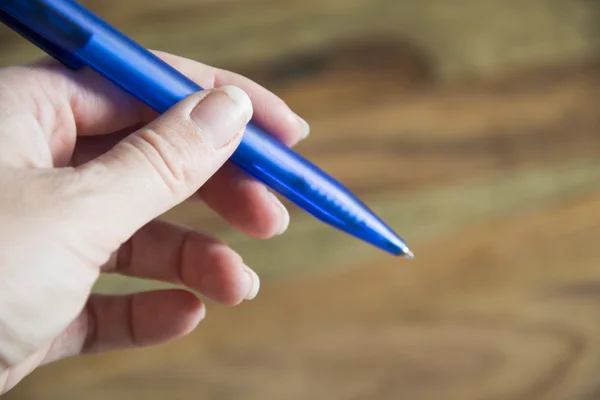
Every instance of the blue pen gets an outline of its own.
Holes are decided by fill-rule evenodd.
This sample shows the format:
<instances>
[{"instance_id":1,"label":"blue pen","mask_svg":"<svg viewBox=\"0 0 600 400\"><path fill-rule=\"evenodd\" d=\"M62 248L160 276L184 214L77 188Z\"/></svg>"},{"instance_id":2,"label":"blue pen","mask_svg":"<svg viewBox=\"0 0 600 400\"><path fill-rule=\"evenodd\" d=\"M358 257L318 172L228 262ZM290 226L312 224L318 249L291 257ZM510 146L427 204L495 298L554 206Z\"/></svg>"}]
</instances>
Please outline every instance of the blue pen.
<instances>
[{"instance_id":1,"label":"blue pen","mask_svg":"<svg viewBox=\"0 0 600 400\"><path fill-rule=\"evenodd\" d=\"M163 113L188 96L203 89L192 81L78 3L72 0L0 0L0 20L47 53L71 69L89 67L157 112ZM404 241L345 187L295 152L251 122L244 133L242 141L230 160L247 173L279 193L320 220L392 254L412 259L413 255Z\"/></svg>"}]
</instances>

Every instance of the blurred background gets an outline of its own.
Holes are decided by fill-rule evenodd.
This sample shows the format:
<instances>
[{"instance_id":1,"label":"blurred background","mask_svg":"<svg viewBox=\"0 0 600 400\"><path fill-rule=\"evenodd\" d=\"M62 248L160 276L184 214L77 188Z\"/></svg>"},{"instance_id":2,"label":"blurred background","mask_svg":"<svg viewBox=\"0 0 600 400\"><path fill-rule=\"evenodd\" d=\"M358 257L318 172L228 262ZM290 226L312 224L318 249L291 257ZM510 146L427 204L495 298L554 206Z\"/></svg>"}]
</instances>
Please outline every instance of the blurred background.
<instances>
[{"instance_id":1,"label":"blurred background","mask_svg":"<svg viewBox=\"0 0 600 400\"><path fill-rule=\"evenodd\" d=\"M600 66L600 2L593 0L88 0L82 2L147 47L174 53L244 74L276 92L312 125L311 137L296 149L349 186L406 239L417 258L411 262L393 258L338 232L291 206L291 225L286 235L267 241L252 240L233 231L201 204L185 204L167 214L167 218L215 233L231 244L262 277L261 291L255 300L231 309L208 303L206 320L189 337L158 347L68 360L40 369L5 397L10 400L141 399L349 400L400 399L420 400L531 399L591 400L600 398ZM36 48L3 27L0 31L0 65L21 64L42 55ZM96 290L109 293L148 290L161 284L104 275Z\"/></svg>"}]
</instances>

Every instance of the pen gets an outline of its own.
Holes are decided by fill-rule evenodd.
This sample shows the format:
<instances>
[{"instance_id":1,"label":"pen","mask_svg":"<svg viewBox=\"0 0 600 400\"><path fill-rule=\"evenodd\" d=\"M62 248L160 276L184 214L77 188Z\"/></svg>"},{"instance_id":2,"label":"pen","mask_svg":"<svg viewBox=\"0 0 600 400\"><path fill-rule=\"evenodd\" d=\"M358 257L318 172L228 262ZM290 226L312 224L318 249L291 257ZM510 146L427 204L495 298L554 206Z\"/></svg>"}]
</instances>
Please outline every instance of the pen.
<instances>
[{"instance_id":1,"label":"pen","mask_svg":"<svg viewBox=\"0 0 600 400\"><path fill-rule=\"evenodd\" d=\"M163 113L188 96L203 89L148 50L141 46L74 0L0 0L0 20L16 32L71 69L89 67L157 112ZM247 126L240 144L229 160L251 176L260 181L321 221L391 254L411 259L413 255L404 241L362 202L340 183L266 132L252 121Z\"/></svg>"}]
</instances>

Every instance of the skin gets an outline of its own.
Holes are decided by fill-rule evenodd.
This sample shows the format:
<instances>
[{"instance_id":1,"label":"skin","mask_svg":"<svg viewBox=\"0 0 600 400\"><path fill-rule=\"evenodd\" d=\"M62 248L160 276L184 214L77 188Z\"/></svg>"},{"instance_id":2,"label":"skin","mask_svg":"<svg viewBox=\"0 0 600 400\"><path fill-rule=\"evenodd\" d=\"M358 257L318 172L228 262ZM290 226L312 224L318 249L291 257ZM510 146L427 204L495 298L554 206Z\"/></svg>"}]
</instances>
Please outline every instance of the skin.
<instances>
[{"instance_id":1,"label":"skin","mask_svg":"<svg viewBox=\"0 0 600 400\"><path fill-rule=\"evenodd\" d=\"M158 219L165 212L184 201L203 201L237 229L255 238L266 239L285 231L290 217L282 204L262 185L225 162L239 144L245 125L251 117L290 147L308 135L308 125L279 98L245 77L157 51L159 56L206 89L219 88L192 95L160 117L89 70L71 71L47 58L30 65L0 69L0 205L0 394L8 391L39 366L72 356L163 343L190 333L206 315L203 303L190 290L197 291L223 305L234 306L256 297L260 280L236 252L214 237ZM93 295L90 291L101 273L113 273L179 284L185 289L156 291L120 296Z\"/></svg>"}]
</instances>

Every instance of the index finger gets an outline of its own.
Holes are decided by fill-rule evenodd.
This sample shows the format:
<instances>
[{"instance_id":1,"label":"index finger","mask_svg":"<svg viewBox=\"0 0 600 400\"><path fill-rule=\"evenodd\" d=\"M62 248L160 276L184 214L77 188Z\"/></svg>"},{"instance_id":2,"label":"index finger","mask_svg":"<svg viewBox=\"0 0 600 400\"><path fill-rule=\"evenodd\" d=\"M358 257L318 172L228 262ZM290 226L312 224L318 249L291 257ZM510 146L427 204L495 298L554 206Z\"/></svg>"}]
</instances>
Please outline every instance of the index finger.
<instances>
[{"instance_id":1,"label":"index finger","mask_svg":"<svg viewBox=\"0 0 600 400\"><path fill-rule=\"evenodd\" d=\"M209 89L225 85L231 85L236 86L245 91L251 99L254 109L254 121L258 122L261 126L287 145L291 145L306 137L309 133L309 125L300 117L293 112L284 101L273 93L251 80L233 72L208 66L177 56L161 52L155 52L159 57L205 89Z\"/></svg>"}]
</instances>

